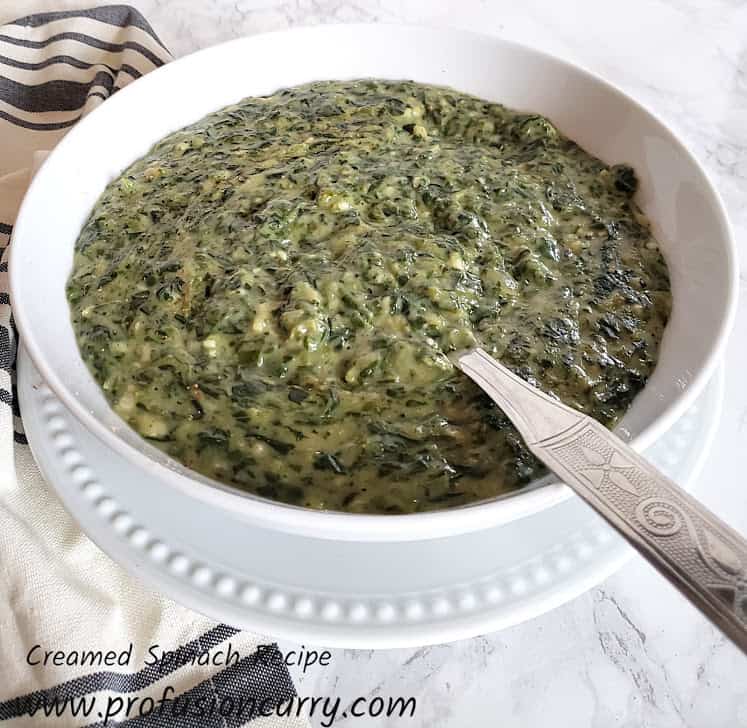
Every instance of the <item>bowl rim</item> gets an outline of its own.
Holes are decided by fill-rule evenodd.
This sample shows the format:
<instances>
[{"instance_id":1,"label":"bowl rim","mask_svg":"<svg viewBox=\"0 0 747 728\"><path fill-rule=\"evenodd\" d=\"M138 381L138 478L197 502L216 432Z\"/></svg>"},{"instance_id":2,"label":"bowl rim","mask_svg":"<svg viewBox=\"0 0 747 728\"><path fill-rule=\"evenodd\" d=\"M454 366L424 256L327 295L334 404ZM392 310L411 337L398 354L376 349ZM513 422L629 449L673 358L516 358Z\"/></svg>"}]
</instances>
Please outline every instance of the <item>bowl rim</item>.
<instances>
[{"instance_id":1,"label":"bowl rim","mask_svg":"<svg viewBox=\"0 0 747 728\"><path fill-rule=\"evenodd\" d=\"M320 537L350 540L402 540L435 538L450 534L478 530L523 517L561 502L572 495L570 488L548 476L521 489L486 500L447 509L407 514L363 514L335 511L322 511L263 498L190 471L192 476L175 472L167 463L185 467L168 456L158 460L139 450L101 423L65 384L64 378L44 355L44 351L14 293L19 273L11 243L9 255L9 271L12 311L24 347L44 380L69 411L92 433L117 453L190 496L217 502L228 509L244 511L248 519L269 528L278 528ZM133 88L156 83L177 64L198 62L202 55L252 43L258 38L307 34L323 36L331 32L399 32L433 36L437 34L494 43L514 52L533 55L578 75L602 87L654 121L702 177L723 231L729 281L725 312L715 337L715 343L704 362L689 382L629 444L639 451L645 450L669 428L693 402L713 375L733 325L736 314L739 276L736 243L725 206L710 175L674 130L656 114L612 83L576 63L534 47L498 36L459 28L446 28L423 24L379 23L333 23L301 26L241 37L200 49L158 68L120 90L116 97L129 100ZM18 212L11 240L23 232L30 205L31 193L44 177L44 170L60 149L74 143L96 119L101 105L77 123L55 147L33 178Z\"/></svg>"}]
</instances>

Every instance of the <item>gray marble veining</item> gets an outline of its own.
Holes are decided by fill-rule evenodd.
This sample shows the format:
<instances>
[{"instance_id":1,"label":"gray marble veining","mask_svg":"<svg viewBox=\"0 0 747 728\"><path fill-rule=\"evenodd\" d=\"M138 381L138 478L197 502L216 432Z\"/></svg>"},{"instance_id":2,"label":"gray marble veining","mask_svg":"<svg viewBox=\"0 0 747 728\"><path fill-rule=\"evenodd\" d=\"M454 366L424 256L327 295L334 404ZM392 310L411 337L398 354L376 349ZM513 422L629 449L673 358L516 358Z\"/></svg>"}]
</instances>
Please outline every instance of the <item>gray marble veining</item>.
<instances>
[{"instance_id":1,"label":"gray marble veining","mask_svg":"<svg viewBox=\"0 0 747 728\"><path fill-rule=\"evenodd\" d=\"M500 35L561 55L599 73L645 104L677 130L708 169L727 206L742 253L741 299L735 331L726 356L726 399L717 441L695 488L696 495L739 530L747 533L747 387L743 378L747 367L747 40L747 3L736 0L631 0L621 3L569 0L564 2L465 0L356 0L129 0L144 13L176 56L238 36L297 25L325 22L407 22L457 26ZM393 651L333 651L333 664L305 676L298 686L302 694L338 694L344 702L360 695L415 695L419 701L416 719L405 722L348 720L335 725L419 725L435 728L572 726L576 728L733 728L747 725L747 660L647 565L637 558L597 589L552 612L503 632L442 646Z\"/></svg>"}]
</instances>

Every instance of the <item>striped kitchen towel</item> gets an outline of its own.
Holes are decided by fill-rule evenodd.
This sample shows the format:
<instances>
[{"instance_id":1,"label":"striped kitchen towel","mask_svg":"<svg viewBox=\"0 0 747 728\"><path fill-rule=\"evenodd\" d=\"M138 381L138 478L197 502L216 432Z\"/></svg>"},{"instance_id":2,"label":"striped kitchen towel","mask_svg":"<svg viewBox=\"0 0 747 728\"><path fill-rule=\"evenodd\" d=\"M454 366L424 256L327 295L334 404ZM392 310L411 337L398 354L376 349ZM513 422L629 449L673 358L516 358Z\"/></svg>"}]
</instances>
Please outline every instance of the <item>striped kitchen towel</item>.
<instances>
[{"instance_id":1,"label":"striped kitchen towel","mask_svg":"<svg viewBox=\"0 0 747 728\"><path fill-rule=\"evenodd\" d=\"M15 214L35 166L76 121L122 87L171 59L168 52L144 18L129 6L115 6L81 9L68 2L64 10L50 11L36 3L35 13L0 26L0 365L0 720L11 726L76 726L109 725L205 728L215 726L295 727L309 725L304 718L286 717L296 692L286 667L267 655L278 647L266 647L258 660L257 647L268 639L213 622L150 592L133 580L84 536L42 479L30 453L14 393L15 338L8 290L7 255ZM30 9L27 1L0 4L0 23Z\"/></svg>"}]
</instances>

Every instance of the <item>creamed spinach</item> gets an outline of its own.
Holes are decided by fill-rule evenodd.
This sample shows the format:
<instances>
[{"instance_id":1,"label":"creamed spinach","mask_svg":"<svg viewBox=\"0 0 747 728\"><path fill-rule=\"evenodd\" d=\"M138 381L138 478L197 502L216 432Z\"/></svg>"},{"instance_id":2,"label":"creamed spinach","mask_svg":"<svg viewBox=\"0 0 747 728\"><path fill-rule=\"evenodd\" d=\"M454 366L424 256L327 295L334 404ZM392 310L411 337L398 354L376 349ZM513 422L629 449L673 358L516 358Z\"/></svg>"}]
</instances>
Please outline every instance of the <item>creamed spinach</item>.
<instances>
[{"instance_id":1,"label":"creamed spinach","mask_svg":"<svg viewBox=\"0 0 747 728\"><path fill-rule=\"evenodd\" d=\"M360 80L316 83L237 103L167 137L107 187L80 234L67 293L82 356L118 413L141 435L194 470L261 496L318 509L395 513L442 508L484 499L519 487L544 473L504 414L449 362L448 352L479 344L522 377L609 426L623 414L652 371L671 303L666 265L643 215L632 201L637 178L627 165L607 166L560 133L546 117L516 111L447 89L406 82Z\"/></svg>"}]
</instances>

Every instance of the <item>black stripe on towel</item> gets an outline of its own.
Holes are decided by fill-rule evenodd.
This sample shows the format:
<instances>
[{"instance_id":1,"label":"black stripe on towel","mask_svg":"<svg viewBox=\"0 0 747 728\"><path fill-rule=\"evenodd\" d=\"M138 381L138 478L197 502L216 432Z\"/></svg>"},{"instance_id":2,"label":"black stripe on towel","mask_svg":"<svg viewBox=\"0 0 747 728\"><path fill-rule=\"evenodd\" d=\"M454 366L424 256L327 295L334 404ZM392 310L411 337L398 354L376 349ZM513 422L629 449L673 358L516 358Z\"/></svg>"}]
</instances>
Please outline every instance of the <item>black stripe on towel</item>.
<instances>
[{"instance_id":1,"label":"black stripe on towel","mask_svg":"<svg viewBox=\"0 0 747 728\"><path fill-rule=\"evenodd\" d=\"M6 223L0 222L0 234L11 235L12 231L12 225Z\"/></svg>"},{"instance_id":2,"label":"black stripe on towel","mask_svg":"<svg viewBox=\"0 0 747 728\"><path fill-rule=\"evenodd\" d=\"M163 48L167 50L147 20L134 8L122 5L113 5L103 7L86 9L40 13L24 17L14 21L11 25L16 25L35 28L61 19L79 17L94 19L112 25L121 27L134 26L146 32Z\"/></svg>"},{"instance_id":3,"label":"black stripe on towel","mask_svg":"<svg viewBox=\"0 0 747 728\"><path fill-rule=\"evenodd\" d=\"M24 70L33 71L39 70L54 65L67 65L79 69L84 70L96 67L100 67L105 68L113 74L124 71L135 78L139 78L143 73L128 64L122 64L118 69L103 63L92 63L67 55L56 55L39 62L29 62L8 57L0 56L0 64L1 64Z\"/></svg>"},{"instance_id":4,"label":"black stripe on towel","mask_svg":"<svg viewBox=\"0 0 747 728\"><path fill-rule=\"evenodd\" d=\"M81 117L81 113L73 118L62 122L30 122L15 116L0 109L0 118L17 126L34 131L53 131L69 127L75 124Z\"/></svg>"},{"instance_id":5,"label":"black stripe on towel","mask_svg":"<svg viewBox=\"0 0 747 728\"><path fill-rule=\"evenodd\" d=\"M115 72L113 68L104 64L95 64L84 61L68 55L56 55L38 62L30 62L4 56L0 56L0 63L12 67L32 71L40 70L51 65L62 64L85 70L96 65L104 66L113 72Z\"/></svg>"},{"instance_id":6,"label":"black stripe on towel","mask_svg":"<svg viewBox=\"0 0 747 728\"><path fill-rule=\"evenodd\" d=\"M14 430L14 442L21 445L28 445L28 441L25 434ZM0 717L0 720L3 720L5 718Z\"/></svg>"},{"instance_id":7,"label":"black stripe on towel","mask_svg":"<svg viewBox=\"0 0 747 728\"><path fill-rule=\"evenodd\" d=\"M57 79L34 85L29 85L7 78L0 77L0 100L26 112L42 113L47 112L73 111L85 105L89 90L95 86L102 86L110 93L115 81L111 74L105 71L99 71L90 81L84 82Z\"/></svg>"},{"instance_id":8,"label":"black stripe on towel","mask_svg":"<svg viewBox=\"0 0 747 728\"><path fill-rule=\"evenodd\" d=\"M127 49L133 50L138 52L158 67L164 64L164 61L147 48L134 41L127 41L123 43L110 43L86 34L71 32L63 32L51 36L41 41L34 41L0 34L0 42L4 42L14 45L30 48L39 49L59 40L74 40L105 51L117 53Z\"/></svg>"},{"instance_id":9,"label":"black stripe on towel","mask_svg":"<svg viewBox=\"0 0 747 728\"><path fill-rule=\"evenodd\" d=\"M237 629L221 624L175 650L175 657L168 670L160 672L157 665L147 666L135 673L127 674L110 671L102 671L75 678L48 689L27 694L0 703L0 721L18 717L28 713L30 707L35 706L40 699L51 700L55 697L62 700L105 690L122 693L132 693L143 689L174 671L190 660L193 654L208 650L237 633Z\"/></svg>"},{"instance_id":10,"label":"black stripe on towel","mask_svg":"<svg viewBox=\"0 0 747 728\"><path fill-rule=\"evenodd\" d=\"M14 363L13 350L11 343L11 339L9 329L4 325L0 324L0 370L10 372Z\"/></svg>"}]
</instances>

